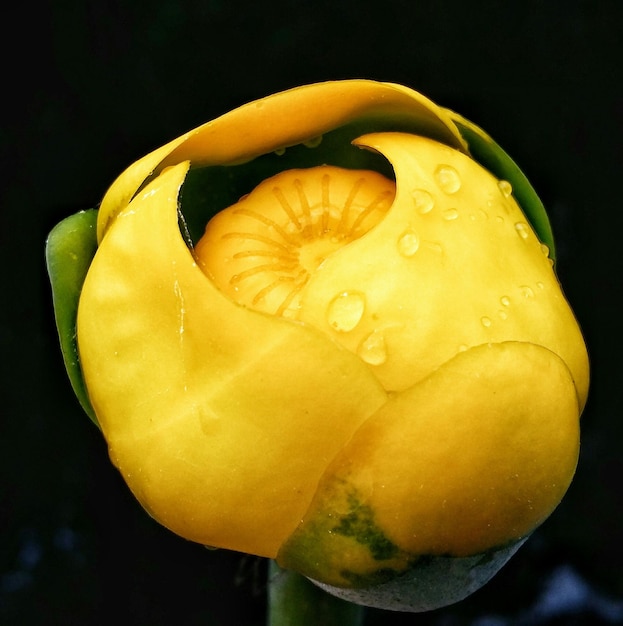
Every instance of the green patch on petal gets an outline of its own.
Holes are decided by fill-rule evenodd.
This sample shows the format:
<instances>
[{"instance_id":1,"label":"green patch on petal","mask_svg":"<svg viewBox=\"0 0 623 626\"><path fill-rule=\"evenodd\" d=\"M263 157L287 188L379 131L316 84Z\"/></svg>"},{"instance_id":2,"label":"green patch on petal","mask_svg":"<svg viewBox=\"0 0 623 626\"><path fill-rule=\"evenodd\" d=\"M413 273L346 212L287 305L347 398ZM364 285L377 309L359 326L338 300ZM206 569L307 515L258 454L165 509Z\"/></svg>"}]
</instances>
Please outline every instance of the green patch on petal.
<instances>
[{"instance_id":1,"label":"green patch on petal","mask_svg":"<svg viewBox=\"0 0 623 626\"><path fill-rule=\"evenodd\" d=\"M354 493L348 496L350 510L333 529L333 531L346 537L351 537L360 544L366 547L375 560L384 560L394 558L399 552L398 547L387 538L380 527L375 523L373 511L371 507L360 502Z\"/></svg>"},{"instance_id":2,"label":"green patch on petal","mask_svg":"<svg viewBox=\"0 0 623 626\"><path fill-rule=\"evenodd\" d=\"M317 583L324 590L342 599L362 605L388 610L408 612L422 612L437 609L460 601L484 585L515 553L525 540L521 540L502 548L494 548L484 554L465 557L425 555L414 560L406 572L378 572L375 579L375 575L352 577L352 585L348 588ZM384 581L381 574L388 576Z\"/></svg>"},{"instance_id":3,"label":"green patch on petal","mask_svg":"<svg viewBox=\"0 0 623 626\"><path fill-rule=\"evenodd\" d=\"M60 222L49 234L46 244L46 262L51 284L55 317L65 366L73 389L83 409L95 424L99 425L89 399L81 369L76 338L76 322L78 303L83 284L89 267L97 249L96 231L97 213L94 209L80 212Z\"/></svg>"},{"instance_id":4,"label":"green patch on petal","mask_svg":"<svg viewBox=\"0 0 623 626\"><path fill-rule=\"evenodd\" d=\"M405 573L404 571L391 568L381 568L377 570L366 574L362 574L347 570L342 570L340 573L343 578L349 582L348 586L354 589L364 589L386 583Z\"/></svg>"},{"instance_id":5,"label":"green patch on petal","mask_svg":"<svg viewBox=\"0 0 623 626\"><path fill-rule=\"evenodd\" d=\"M282 567L295 570L318 582L345 588L362 588L387 582L404 573L415 560L414 556L403 551L389 539L378 523L372 507L365 503L363 495L345 481L340 481L324 494L322 499L280 550L277 560Z\"/></svg>"}]
</instances>

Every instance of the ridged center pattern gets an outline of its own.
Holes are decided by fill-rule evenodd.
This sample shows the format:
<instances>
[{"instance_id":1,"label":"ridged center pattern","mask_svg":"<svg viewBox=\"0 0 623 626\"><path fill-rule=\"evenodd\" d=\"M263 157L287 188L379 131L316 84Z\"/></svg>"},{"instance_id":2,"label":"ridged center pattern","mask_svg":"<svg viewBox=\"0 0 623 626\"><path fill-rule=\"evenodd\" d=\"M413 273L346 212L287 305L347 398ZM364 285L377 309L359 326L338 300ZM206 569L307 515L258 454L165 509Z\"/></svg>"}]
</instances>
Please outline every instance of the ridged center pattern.
<instances>
[{"instance_id":1,"label":"ridged center pattern","mask_svg":"<svg viewBox=\"0 0 623 626\"><path fill-rule=\"evenodd\" d=\"M341 247L365 234L381 220L391 205L395 196L395 184L378 173L365 170L349 170L327 165L308 169L284 171L265 181L237 203L217 214L208 224L204 235L194 249L198 263L222 290L239 303L267 313L296 318L300 303L300 294L314 272L318 270L326 258Z\"/></svg>"}]
</instances>

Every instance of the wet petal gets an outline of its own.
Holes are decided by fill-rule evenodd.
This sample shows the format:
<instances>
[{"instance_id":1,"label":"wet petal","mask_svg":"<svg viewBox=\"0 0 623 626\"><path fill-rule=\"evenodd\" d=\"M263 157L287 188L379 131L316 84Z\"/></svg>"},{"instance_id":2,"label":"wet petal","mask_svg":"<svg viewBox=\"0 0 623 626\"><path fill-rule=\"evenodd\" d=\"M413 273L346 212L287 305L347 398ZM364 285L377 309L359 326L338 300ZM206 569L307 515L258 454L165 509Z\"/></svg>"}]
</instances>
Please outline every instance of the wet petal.
<instances>
[{"instance_id":1,"label":"wet petal","mask_svg":"<svg viewBox=\"0 0 623 626\"><path fill-rule=\"evenodd\" d=\"M545 249L534 233L516 202L490 173L462 153L426 138L398 133L380 133L359 138L358 145L372 148L388 157L396 172L397 188L395 202L384 219L372 231L329 257L301 293L301 320L316 326L356 353L362 352L371 333L382 334L387 358L371 367L387 389L400 390L412 385L463 349L485 343L513 340L541 344L560 355L573 373L582 406L586 400L588 380L588 359L578 325L564 297ZM358 293L365 299L365 310L357 326L344 333L332 326L327 314L336 295L343 293Z\"/></svg>"},{"instance_id":2,"label":"wet petal","mask_svg":"<svg viewBox=\"0 0 623 626\"><path fill-rule=\"evenodd\" d=\"M84 284L78 314L78 342L90 398L110 447L110 456L141 503L159 521L182 536L198 542L273 557L284 538L290 534L308 506L323 470L360 424L385 401L385 393L359 359L310 328L248 310L225 297L198 268L179 231L177 221L177 196L189 163L183 163L163 173L120 213L102 241Z\"/></svg>"},{"instance_id":3,"label":"wet petal","mask_svg":"<svg viewBox=\"0 0 623 626\"><path fill-rule=\"evenodd\" d=\"M531 184L518 166L504 150L481 128L453 111L449 111L450 116L469 145L470 154L474 159L499 178L505 181L524 212L543 243L548 246L551 258L555 258L555 244L548 216L542 202Z\"/></svg>"}]
</instances>

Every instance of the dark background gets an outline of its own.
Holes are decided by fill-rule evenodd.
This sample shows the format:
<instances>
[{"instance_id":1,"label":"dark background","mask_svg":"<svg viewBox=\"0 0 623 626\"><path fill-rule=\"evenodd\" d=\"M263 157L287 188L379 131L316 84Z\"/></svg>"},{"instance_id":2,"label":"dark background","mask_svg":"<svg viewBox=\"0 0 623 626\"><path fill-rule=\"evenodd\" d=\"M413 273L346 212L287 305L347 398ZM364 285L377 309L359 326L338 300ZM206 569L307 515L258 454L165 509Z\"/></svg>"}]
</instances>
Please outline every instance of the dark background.
<instances>
[{"instance_id":1,"label":"dark background","mask_svg":"<svg viewBox=\"0 0 623 626\"><path fill-rule=\"evenodd\" d=\"M62 217L96 204L113 178L132 161L184 131L245 102L299 84L330 79L362 77L405 83L482 125L520 163L548 206L558 244L558 273L584 331L593 364L593 387L583 419L583 448L575 481L561 506L492 582L465 602L422 616L368 610L366 624L501 626L511 624L623 624L623 457L621 336L618 311L621 294L621 191L623 187L623 73L620 60L623 1L557 1L344 0L243 2L238 0L60 1L15 5L3 19L0 241L3 295L0 340L2 345L0 459L0 624L107 624L116 619L133 626L261 625L265 608L265 564L258 559L192 545L161 528L139 508L108 461L105 445L72 396L57 346L43 256L45 235Z\"/></svg>"}]
</instances>

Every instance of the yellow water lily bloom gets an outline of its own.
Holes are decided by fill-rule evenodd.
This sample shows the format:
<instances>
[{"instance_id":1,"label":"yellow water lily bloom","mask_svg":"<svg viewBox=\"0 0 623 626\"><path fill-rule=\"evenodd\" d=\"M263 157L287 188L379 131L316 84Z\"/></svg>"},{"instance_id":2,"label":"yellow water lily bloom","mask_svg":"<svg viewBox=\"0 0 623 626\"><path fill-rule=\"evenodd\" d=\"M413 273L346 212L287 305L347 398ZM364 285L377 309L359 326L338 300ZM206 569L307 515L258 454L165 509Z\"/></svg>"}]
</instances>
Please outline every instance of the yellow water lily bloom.
<instances>
[{"instance_id":1,"label":"yellow water lily bloom","mask_svg":"<svg viewBox=\"0 0 623 626\"><path fill-rule=\"evenodd\" d=\"M410 610L430 608L458 600L485 582L559 503L574 474L579 447L579 419L588 391L588 359L581 333L555 275L547 220L521 174L485 133L459 116L400 85L358 80L323 83L294 89L243 106L180 137L135 163L116 180L102 201L97 221L97 249L82 286L77 313L77 348L88 399L109 446L111 458L144 508L163 525L191 541L271 558L312 578L333 592L365 604ZM501 165L484 167L474 156L478 151Z\"/></svg>"}]
</instances>

